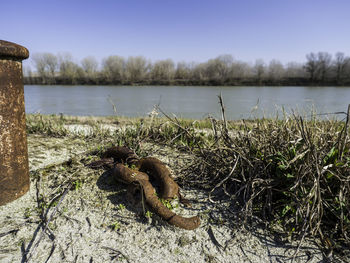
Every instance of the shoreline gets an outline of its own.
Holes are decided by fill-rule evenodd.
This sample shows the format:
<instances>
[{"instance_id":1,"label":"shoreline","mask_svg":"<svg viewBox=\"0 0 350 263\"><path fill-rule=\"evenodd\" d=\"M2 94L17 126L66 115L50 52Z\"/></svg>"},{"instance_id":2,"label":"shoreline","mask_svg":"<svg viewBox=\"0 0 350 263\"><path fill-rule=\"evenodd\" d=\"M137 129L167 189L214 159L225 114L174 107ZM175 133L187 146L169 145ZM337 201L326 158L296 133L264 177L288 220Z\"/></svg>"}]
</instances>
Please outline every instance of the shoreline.
<instances>
[{"instance_id":1,"label":"shoreline","mask_svg":"<svg viewBox=\"0 0 350 263\"><path fill-rule=\"evenodd\" d=\"M202 222L200 227L193 231L187 231L169 225L154 214L151 218L145 217L142 205L132 204L126 197L125 186L113 182L108 174L100 170L95 171L87 168L84 164L99 157L95 153L119 140L129 141L128 137L136 139L130 132L140 126L140 119L108 117L43 116L28 116L27 122L31 185L30 192L21 198L0 208L0 262L17 262L30 257L30 262L71 262L110 262L113 258L125 262L192 262L192 258L199 262L290 262L295 255L295 262L318 262L325 260L323 251L317 246L317 241L306 237L298 250L299 242L284 234L274 235L258 220L250 226L239 226L239 220L230 211L230 203L224 200L217 200L213 203L208 197L210 191L182 184L182 191L192 204L191 210L173 201L176 213L187 216L199 215ZM175 179L180 181L184 174L183 167L192 161L192 153L150 141L141 142L142 154L159 158L170 168ZM209 122L198 122L196 127L209 132ZM165 121L157 119L144 119L144 123L152 123L157 126ZM250 122L251 128L256 126L256 122ZM192 121L182 121L182 125L188 124ZM235 123L237 129L244 123Z\"/></svg>"},{"instance_id":2,"label":"shoreline","mask_svg":"<svg viewBox=\"0 0 350 263\"><path fill-rule=\"evenodd\" d=\"M253 84L248 85L240 84L222 84L218 85L202 84L201 83L197 84L192 84L185 83L187 84L175 83L163 84L141 83L122 83L124 84L119 83L115 84L111 83L105 83L87 84L82 83L78 84L78 83L73 84L55 83L45 83L47 84L39 83L24 83L25 86L115 86L117 87L122 86L126 86L130 87L134 86L136 87L145 86L145 87L149 86L166 87L170 86L191 87L308 87L312 88L313 87L325 87L323 88L332 87L350 87L350 84L343 85L331 84L298 84L300 85L292 84L274 84L276 85L270 84L263 85Z\"/></svg>"}]
</instances>

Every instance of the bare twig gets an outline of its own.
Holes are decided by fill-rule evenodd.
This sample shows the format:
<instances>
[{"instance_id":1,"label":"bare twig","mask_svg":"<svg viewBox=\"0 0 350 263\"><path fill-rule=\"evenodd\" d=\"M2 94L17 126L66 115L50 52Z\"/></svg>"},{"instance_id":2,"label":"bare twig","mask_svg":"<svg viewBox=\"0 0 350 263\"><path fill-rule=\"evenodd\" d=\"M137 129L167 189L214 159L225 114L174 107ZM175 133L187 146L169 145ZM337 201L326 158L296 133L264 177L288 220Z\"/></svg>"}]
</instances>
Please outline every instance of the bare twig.
<instances>
[{"instance_id":1,"label":"bare twig","mask_svg":"<svg viewBox=\"0 0 350 263\"><path fill-rule=\"evenodd\" d=\"M65 191L63 193L57 205L54 209L50 217L46 222L42 223L43 224L44 224L43 228L38 240L33 246L32 251L27 251L26 254L28 255L25 262L29 262L32 257L33 257L35 250L38 246L43 236L47 229L49 224L53 218L62 202L68 192L70 188L71 187L67 187ZM49 206L45 214L47 215L50 208Z\"/></svg>"},{"instance_id":2,"label":"bare twig","mask_svg":"<svg viewBox=\"0 0 350 263\"><path fill-rule=\"evenodd\" d=\"M236 159L236 161L229 174L222 180L216 185L214 187L210 192L209 195L209 200L214 203L216 202L211 199L211 194L219 187L229 179L232 175L234 171L235 170L239 160L239 155Z\"/></svg>"},{"instance_id":3,"label":"bare twig","mask_svg":"<svg viewBox=\"0 0 350 263\"><path fill-rule=\"evenodd\" d=\"M112 256L114 257L118 257L120 255L129 263L130 263L130 261L128 257L123 253L120 251L116 249L104 246L100 248L102 248L108 250L110 250L116 254Z\"/></svg>"},{"instance_id":4,"label":"bare twig","mask_svg":"<svg viewBox=\"0 0 350 263\"><path fill-rule=\"evenodd\" d=\"M339 153L340 159L343 159L343 154L345 147L348 135L348 129L350 114L350 105L349 103L346 117L346 120L344 128L344 133L343 140L341 142L340 152Z\"/></svg>"},{"instance_id":5,"label":"bare twig","mask_svg":"<svg viewBox=\"0 0 350 263\"><path fill-rule=\"evenodd\" d=\"M213 230L211 226L209 226L207 232L211 240L216 247L220 250L224 249L223 248L223 246L219 243L215 237Z\"/></svg>"},{"instance_id":6,"label":"bare twig","mask_svg":"<svg viewBox=\"0 0 350 263\"><path fill-rule=\"evenodd\" d=\"M14 233L16 233L20 230L18 229L14 229L7 232L3 233L0 233L0 237L4 237L4 236Z\"/></svg>"},{"instance_id":7,"label":"bare twig","mask_svg":"<svg viewBox=\"0 0 350 263\"><path fill-rule=\"evenodd\" d=\"M114 114L117 116L117 108L112 99L110 95L108 95L107 101L112 105Z\"/></svg>"},{"instance_id":8,"label":"bare twig","mask_svg":"<svg viewBox=\"0 0 350 263\"><path fill-rule=\"evenodd\" d=\"M219 97L218 95L220 105L221 107L222 118L225 131L227 131L227 125L225 113L225 109L223 100L221 91Z\"/></svg>"},{"instance_id":9,"label":"bare twig","mask_svg":"<svg viewBox=\"0 0 350 263\"><path fill-rule=\"evenodd\" d=\"M45 263L49 262L50 259L53 254L53 252L54 252L56 247L55 244L53 244L48 257L45 262Z\"/></svg>"}]
</instances>

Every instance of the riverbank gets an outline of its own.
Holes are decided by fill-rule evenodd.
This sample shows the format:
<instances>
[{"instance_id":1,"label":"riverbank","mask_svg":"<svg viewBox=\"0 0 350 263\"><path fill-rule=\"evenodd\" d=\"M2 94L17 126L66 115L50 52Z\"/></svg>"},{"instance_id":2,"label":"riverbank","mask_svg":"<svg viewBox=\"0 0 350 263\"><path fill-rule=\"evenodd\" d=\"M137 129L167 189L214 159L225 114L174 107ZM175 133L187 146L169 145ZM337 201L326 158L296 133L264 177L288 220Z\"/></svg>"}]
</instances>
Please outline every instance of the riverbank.
<instances>
[{"instance_id":1,"label":"riverbank","mask_svg":"<svg viewBox=\"0 0 350 263\"><path fill-rule=\"evenodd\" d=\"M125 262L237 262L288 262L294 258L296 262L318 262L329 259L335 261L346 260L348 253L341 241L341 228L333 228L333 236L324 226L321 230L325 237L321 240L318 232L312 234L292 218L309 215L303 214L302 197L277 196L281 200L289 203L276 203L276 191L268 192L282 186L277 184L281 179L288 182L298 166L303 176L302 180L306 189L310 184L304 163L313 155L308 155L307 140L318 147L313 140L318 137L320 142L327 138L326 144L340 137L344 147L345 156L342 164L330 165L338 160L336 154L325 148L321 151L329 153L326 162L322 164L326 172L342 177L340 168L347 172L349 140L341 134L343 122L296 122L292 119L282 121L272 120L240 121L224 122L212 119L198 121L163 118L75 117L60 115L28 115L27 120L28 144L31 184L31 191L21 198L0 208L0 262L109 262L116 259ZM108 173L87 168L86 164L99 158L104 149L115 144L128 146L140 156L155 156L167 164L186 197L192 204L192 208L187 208L174 201L172 206L175 212L187 216L200 215L202 225L192 232L170 226L156 215L147 213L140 204L134 205L127 199L125 186L113 182ZM347 205L348 188L344 187L342 200ZM298 123L308 136L297 132ZM253 161L270 156L266 163ZM262 171L268 171L271 178L264 178ZM298 193L299 189L297 184L291 191ZM275 154L270 154L267 148L274 148ZM347 208L343 207L343 216L348 214ZM331 246L325 247L324 240L328 240ZM289 193L285 182L282 190ZM294 142L293 134L301 139ZM336 180L327 176L333 185ZM343 226L347 227L347 221L342 221ZM263 196L271 198L269 203ZM273 170L278 178L273 178ZM320 189L323 197L325 189ZM254 158L248 160L248 154ZM247 179L243 185L243 176ZM325 216L329 216L323 207ZM246 196L246 203L241 197Z\"/></svg>"},{"instance_id":2,"label":"riverbank","mask_svg":"<svg viewBox=\"0 0 350 263\"><path fill-rule=\"evenodd\" d=\"M43 78L39 77L29 77L25 76L23 80L25 85L111 85L134 86L143 86L147 85L158 86L231 86L348 86L350 85L349 81L339 83L334 80L325 82L319 81L313 81L306 77L296 77L276 79L267 78L263 79L259 79L254 77L242 79L243 78L232 78L225 81L221 79L175 79L169 80L165 79L153 80L130 81L126 80L119 80L115 81L103 78L90 78L84 77L72 79L70 78L62 78L58 77L52 78L47 77Z\"/></svg>"}]
</instances>

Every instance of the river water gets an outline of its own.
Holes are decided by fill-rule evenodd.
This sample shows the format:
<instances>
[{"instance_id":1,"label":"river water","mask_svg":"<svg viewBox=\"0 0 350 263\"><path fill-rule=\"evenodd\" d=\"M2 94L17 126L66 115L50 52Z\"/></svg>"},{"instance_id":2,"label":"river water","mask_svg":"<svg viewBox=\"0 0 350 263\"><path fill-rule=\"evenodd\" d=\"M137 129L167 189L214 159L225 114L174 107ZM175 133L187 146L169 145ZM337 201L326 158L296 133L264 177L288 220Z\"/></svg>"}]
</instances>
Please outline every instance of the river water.
<instances>
[{"instance_id":1,"label":"river water","mask_svg":"<svg viewBox=\"0 0 350 263\"><path fill-rule=\"evenodd\" d=\"M275 117L278 113L280 117L283 108L288 113L295 111L307 116L314 110L319 113L345 112L350 101L350 87L232 87L182 86L62 86L24 85L26 113L57 114L62 113L66 115L87 115L106 116L110 115L135 116L146 116L157 104L166 113L180 117L199 119L205 118L209 114L216 117L220 117L220 108L218 95L222 94L227 118L232 120L262 117ZM339 114L337 118L342 119L344 115ZM330 119L335 115L329 115Z\"/></svg>"}]
</instances>

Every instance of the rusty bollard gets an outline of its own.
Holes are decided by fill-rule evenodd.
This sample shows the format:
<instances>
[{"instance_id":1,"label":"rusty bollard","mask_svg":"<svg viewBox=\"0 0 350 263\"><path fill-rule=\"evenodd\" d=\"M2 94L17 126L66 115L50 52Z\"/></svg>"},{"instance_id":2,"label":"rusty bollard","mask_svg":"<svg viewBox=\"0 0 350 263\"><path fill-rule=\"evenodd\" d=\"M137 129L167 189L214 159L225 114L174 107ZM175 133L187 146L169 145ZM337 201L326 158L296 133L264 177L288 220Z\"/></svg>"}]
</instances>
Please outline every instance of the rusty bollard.
<instances>
[{"instance_id":1,"label":"rusty bollard","mask_svg":"<svg viewBox=\"0 0 350 263\"><path fill-rule=\"evenodd\" d=\"M13 43L0 40L0 205L3 205L20 197L28 191L30 183L29 178L28 155L27 148L26 127L25 118L24 93L22 71L22 60L28 58L29 54L28 49Z\"/></svg>"}]
</instances>

